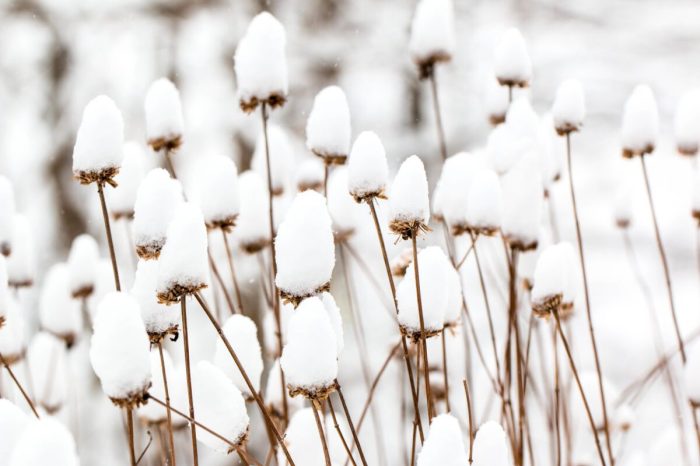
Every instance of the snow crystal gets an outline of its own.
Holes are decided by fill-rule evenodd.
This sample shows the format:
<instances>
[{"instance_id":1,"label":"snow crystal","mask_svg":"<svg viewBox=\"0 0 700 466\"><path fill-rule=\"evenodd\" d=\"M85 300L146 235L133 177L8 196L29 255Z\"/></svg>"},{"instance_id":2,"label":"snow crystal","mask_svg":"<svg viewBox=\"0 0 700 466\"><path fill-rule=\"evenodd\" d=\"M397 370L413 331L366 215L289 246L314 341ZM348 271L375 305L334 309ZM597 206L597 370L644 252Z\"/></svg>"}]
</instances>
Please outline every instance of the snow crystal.
<instances>
[{"instance_id":1,"label":"snow crystal","mask_svg":"<svg viewBox=\"0 0 700 466\"><path fill-rule=\"evenodd\" d=\"M583 121L585 117L585 98L583 88L580 82L574 79L569 79L560 84L557 90L555 99L552 108L552 115L555 127L560 132L565 133L578 130L583 125Z\"/></svg>"},{"instance_id":2,"label":"snow crystal","mask_svg":"<svg viewBox=\"0 0 700 466\"><path fill-rule=\"evenodd\" d=\"M159 266L157 261L151 261L139 260L137 266L133 285L131 291L131 295L138 301L142 319L144 323L146 330L149 335L162 335L170 331L176 331L180 323L181 315L179 307L175 306L167 306L158 302L156 290Z\"/></svg>"},{"instance_id":3,"label":"snow crystal","mask_svg":"<svg viewBox=\"0 0 700 466\"><path fill-rule=\"evenodd\" d=\"M124 138L124 127L122 115L113 100L103 94L91 100L84 109L73 152L73 173L78 174L83 172L97 174L110 169L116 169L120 167L123 155L122 149Z\"/></svg>"},{"instance_id":4,"label":"snow crystal","mask_svg":"<svg viewBox=\"0 0 700 466\"><path fill-rule=\"evenodd\" d=\"M697 153L700 143L700 89L693 89L682 96L675 113L674 124L674 133L677 147L679 152L683 154L690 155Z\"/></svg>"},{"instance_id":5,"label":"snow crystal","mask_svg":"<svg viewBox=\"0 0 700 466\"><path fill-rule=\"evenodd\" d=\"M235 164L230 158L223 156L210 156L202 159L199 163L196 174L196 193L193 197L202 211L206 223L211 229L218 226L225 227L231 227L239 213L238 171Z\"/></svg>"},{"instance_id":6,"label":"snow crystal","mask_svg":"<svg viewBox=\"0 0 700 466\"><path fill-rule=\"evenodd\" d=\"M430 211L427 177L422 160L417 155L412 155L402 163L393 181L389 198L389 203L392 222L398 222L421 223L425 224L429 223Z\"/></svg>"},{"instance_id":7,"label":"snow crystal","mask_svg":"<svg viewBox=\"0 0 700 466\"><path fill-rule=\"evenodd\" d=\"M70 345L82 331L83 319L80 301L73 299L71 292L69 270L66 263L55 263L48 271L42 286L39 305L39 319L41 328L52 333L56 336L63 339Z\"/></svg>"},{"instance_id":8,"label":"snow crystal","mask_svg":"<svg viewBox=\"0 0 700 466\"><path fill-rule=\"evenodd\" d=\"M74 297L85 297L92 293L94 289L97 269L100 257L98 244L93 237L87 234L82 234L74 238L71 247L68 258L69 287L70 291Z\"/></svg>"},{"instance_id":9,"label":"snow crystal","mask_svg":"<svg viewBox=\"0 0 700 466\"><path fill-rule=\"evenodd\" d=\"M348 190L357 201L366 197L381 195L385 192L388 182L388 166L385 149L380 138L374 132L364 131L358 135L353 144L348 163Z\"/></svg>"},{"instance_id":10,"label":"snow crystal","mask_svg":"<svg viewBox=\"0 0 700 466\"><path fill-rule=\"evenodd\" d=\"M66 400L68 389L67 384L70 376L68 372L66 348L65 343L49 333L40 331L32 338L27 354L33 388L35 395L35 400L45 409L51 413L61 408Z\"/></svg>"},{"instance_id":11,"label":"snow crystal","mask_svg":"<svg viewBox=\"0 0 700 466\"><path fill-rule=\"evenodd\" d=\"M350 151L351 133L350 112L346 96L342 89L337 86L328 86L320 91L315 97L312 109L307 120L306 131L306 147L315 154L326 159L327 163L344 161Z\"/></svg>"},{"instance_id":12,"label":"snow crystal","mask_svg":"<svg viewBox=\"0 0 700 466\"><path fill-rule=\"evenodd\" d=\"M466 216L466 221L469 226L479 232L486 232L495 231L500 228L502 215L502 199L500 182L497 175L491 170L487 169L483 169L476 174L471 184L467 201Z\"/></svg>"},{"instance_id":13,"label":"snow crystal","mask_svg":"<svg viewBox=\"0 0 700 466\"><path fill-rule=\"evenodd\" d=\"M525 42L519 30L515 28L509 28L503 35L495 50L494 63L494 71L499 82L503 85L522 87L527 86L532 78L532 65L527 50Z\"/></svg>"},{"instance_id":14,"label":"snow crystal","mask_svg":"<svg viewBox=\"0 0 700 466\"><path fill-rule=\"evenodd\" d=\"M239 314L234 314L228 318L223 327L224 333L233 348L256 392L260 391L260 381L263 368L262 351L257 335L257 327L254 321L247 317ZM230 379L246 398L252 399L253 395L223 342L218 339L213 363Z\"/></svg>"},{"instance_id":15,"label":"snow crystal","mask_svg":"<svg viewBox=\"0 0 700 466\"><path fill-rule=\"evenodd\" d=\"M414 61L420 65L430 64L433 62L450 61L456 46L454 16L452 0L421 0L417 5L412 22L409 48Z\"/></svg>"},{"instance_id":16,"label":"snow crystal","mask_svg":"<svg viewBox=\"0 0 700 466\"><path fill-rule=\"evenodd\" d=\"M433 419L424 445L418 457L417 466L463 466L468 463L468 459L463 440L463 435L457 418L450 414L441 414Z\"/></svg>"},{"instance_id":17,"label":"snow crystal","mask_svg":"<svg viewBox=\"0 0 700 466\"><path fill-rule=\"evenodd\" d=\"M154 81L149 87L146 94L144 105L147 138L150 144L157 148L165 142L174 141L181 137L183 133L183 123L182 110L179 92L173 83L168 78L161 78Z\"/></svg>"},{"instance_id":18,"label":"snow crystal","mask_svg":"<svg viewBox=\"0 0 700 466\"><path fill-rule=\"evenodd\" d=\"M14 190L11 181L6 177L0 174L0 255L8 256L12 250L13 246L12 242L13 230L13 224L15 216L15 201Z\"/></svg>"},{"instance_id":19,"label":"snow crystal","mask_svg":"<svg viewBox=\"0 0 700 466\"><path fill-rule=\"evenodd\" d=\"M118 185L116 189L108 191L109 204L110 210L115 218L128 218L133 217L138 189L145 175L145 168L143 163L145 156L144 151L140 144L130 140L123 145L123 150L124 156L120 170L115 179Z\"/></svg>"},{"instance_id":20,"label":"snow crystal","mask_svg":"<svg viewBox=\"0 0 700 466\"><path fill-rule=\"evenodd\" d=\"M254 246L260 248L270 241L270 236L268 210L268 192L262 177L253 171L249 170L240 175L238 182L239 188L240 210L234 234L238 239L243 249L255 253Z\"/></svg>"},{"instance_id":21,"label":"snow crystal","mask_svg":"<svg viewBox=\"0 0 700 466\"><path fill-rule=\"evenodd\" d=\"M33 420L28 423L17 442L9 462L9 466L76 466L80 464L74 439L68 428L53 417L43 417L38 420Z\"/></svg>"},{"instance_id":22,"label":"snow crystal","mask_svg":"<svg viewBox=\"0 0 700 466\"><path fill-rule=\"evenodd\" d=\"M622 138L623 154L628 157L652 152L656 146L659 132L659 116L656 101L652 91L647 85L638 85L634 90L625 103L622 124Z\"/></svg>"},{"instance_id":23,"label":"snow crystal","mask_svg":"<svg viewBox=\"0 0 700 466\"><path fill-rule=\"evenodd\" d=\"M506 439L506 435L501 425L494 421L488 421L480 426L475 437L473 447L473 454L474 466L507 466L511 464L509 458L508 448Z\"/></svg>"}]
</instances>

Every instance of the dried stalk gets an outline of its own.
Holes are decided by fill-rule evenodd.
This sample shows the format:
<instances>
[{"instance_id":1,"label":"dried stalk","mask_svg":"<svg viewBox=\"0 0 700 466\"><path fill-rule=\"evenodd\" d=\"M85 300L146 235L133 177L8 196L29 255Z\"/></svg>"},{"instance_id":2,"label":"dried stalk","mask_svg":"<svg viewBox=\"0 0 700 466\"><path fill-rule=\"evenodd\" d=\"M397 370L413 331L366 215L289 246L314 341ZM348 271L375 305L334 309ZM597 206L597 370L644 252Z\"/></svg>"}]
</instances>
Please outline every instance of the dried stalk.
<instances>
[{"instance_id":1,"label":"dried stalk","mask_svg":"<svg viewBox=\"0 0 700 466\"><path fill-rule=\"evenodd\" d=\"M190 362L189 339L186 306L186 297L184 296L180 298L184 348L188 398L189 414L190 418L195 419L192 389L192 384ZM193 461L195 466L198 466L198 456L196 430L195 423L190 424Z\"/></svg>"},{"instance_id":2,"label":"dried stalk","mask_svg":"<svg viewBox=\"0 0 700 466\"><path fill-rule=\"evenodd\" d=\"M104 191L104 186L103 182L98 182L97 185L98 191L106 234L112 266L116 291L121 291L118 267L112 235L110 221L105 198Z\"/></svg>"},{"instance_id":3,"label":"dried stalk","mask_svg":"<svg viewBox=\"0 0 700 466\"><path fill-rule=\"evenodd\" d=\"M39 419L39 415L33 402L17 378L12 370L9 365L0 353L0 361L7 371L13 381L17 387L20 391L22 395L31 409L36 418Z\"/></svg>"},{"instance_id":4,"label":"dried stalk","mask_svg":"<svg viewBox=\"0 0 700 466\"><path fill-rule=\"evenodd\" d=\"M354 459L350 448L348 445L346 440L339 426L336 416L332 401L330 396L328 399L329 410L331 414L333 420L334 426L339 437L348 456L349 461L352 462L353 466L358 466Z\"/></svg>"},{"instance_id":5,"label":"dried stalk","mask_svg":"<svg viewBox=\"0 0 700 466\"><path fill-rule=\"evenodd\" d=\"M468 410L469 432L469 464L471 465L473 462L473 451L474 429L474 424L470 391L468 387L467 379L463 379L463 384L467 405Z\"/></svg>"},{"instance_id":6,"label":"dried stalk","mask_svg":"<svg viewBox=\"0 0 700 466\"><path fill-rule=\"evenodd\" d=\"M234 262L232 252L230 248L226 232L224 228L221 228L221 231L225 248L227 255L228 264L232 282L234 289L239 312L244 315L242 299L238 281L234 266Z\"/></svg>"},{"instance_id":7,"label":"dried stalk","mask_svg":"<svg viewBox=\"0 0 700 466\"><path fill-rule=\"evenodd\" d=\"M135 449L134 444L134 436L133 415L132 410L129 406L126 409L128 432L129 451L130 457L130 462L131 466L136 466L137 462L136 461Z\"/></svg>"},{"instance_id":8,"label":"dried stalk","mask_svg":"<svg viewBox=\"0 0 700 466\"><path fill-rule=\"evenodd\" d=\"M162 341L158 341L158 346L164 390L166 404L167 426L169 439L170 455L170 463L172 466L176 466L174 438L170 408L170 397L163 352Z\"/></svg>"},{"instance_id":9,"label":"dried stalk","mask_svg":"<svg viewBox=\"0 0 700 466\"><path fill-rule=\"evenodd\" d=\"M326 466L332 466L327 442L325 436L323 427L321 423L320 417L318 411L320 410L320 406L318 406L316 400L311 400L312 408L314 415L319 435L321 442Z\"/></svg>"},{"instance_id":10,"label":"dried stalk","mask_svg":"<svg viewBox=\"0 0 700 466\"><path fill-rule=\"evenodd\" d=\"M436 77L435 74L435 67L433 66L429 75L433 105L440 149L440 151L443 161L447 159L447 150L445 137L440 108Z\"/></svg>"}]
</instances>

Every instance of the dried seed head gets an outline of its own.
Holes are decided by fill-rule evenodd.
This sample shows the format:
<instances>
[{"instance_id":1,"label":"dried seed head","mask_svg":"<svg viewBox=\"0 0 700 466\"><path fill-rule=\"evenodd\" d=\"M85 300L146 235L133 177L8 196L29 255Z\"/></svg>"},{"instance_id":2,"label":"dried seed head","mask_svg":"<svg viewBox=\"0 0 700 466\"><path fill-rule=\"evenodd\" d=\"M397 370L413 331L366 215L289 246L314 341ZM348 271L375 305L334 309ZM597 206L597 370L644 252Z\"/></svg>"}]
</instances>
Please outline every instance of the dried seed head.
<instances>
[{"instance_id":1,"label":"dried seed head","mask_svg":"<svg viewBox=\"0 0 700 466\"><path fill-rule=\"evenodd\" d=\"M28 287L33 285L35 273L34 256L34 234L28 219L23 215L17 213L14 217L12 239L13 249L12 254L7 258L8 285L14 288Z\"/></svg>"},{"instance_id":2,"label":"dried seed head","mask_svg":"<svg viewBox=\"0 0 700 466\"><path fill-rule=\"evenodd\" d=\"M491 125L496 126L504 122L509 105L509 99L508 90L498 82L495 76L489 76L484 92L484 107L489 121Z\"/></svg>"},{"instance_id":3,"label":"dried seed head","mask_svg":"<svg viewBox=\"0 0 700 466\"><path fill-rule=\"evenodd\" d=\"M555 129L559 135L564 135L578 131L583 124L585 116L585 100L583 88L580 82L574 79L570 79L565 81L558 87L555 100L552 109L552 113Z\"/></svg>"},{"instance_id":4,"label":"dried seed head","mask_svg":"<svg viewBox=\"0 0 700 466\"><path fill-rule=\"evenodd\" d=\"M137 266L133 284L130 294L138 301L142 319L146 330L152 343L157 343L169 336L174 336L178 334L181 316L180 309L176 306L167 306L158 302L157 298L158 268L158 261L139 260Z\"/></svg>"},{"instance_id":5,"label":"dried seed head","mask_svg":"<svg viewBox=\"0 0 700 466\"><path fill-rule=\"evenodd\" d=\"M342 89L337 86L328 86L320 91L315 97L312 109L307 120L306 131L306 145L309 150L323 159L325 163L329 165L333 164L340 165L344 164L349 153L351 140L350 112L346 96Z\"/></svg>"},{"instance_id":6,"label":"dried seed head","mask_svg":"<svg viewBox=\"0 0 700 466\"><path fill-rule=\"evenodd\" d=\"M495 74L500 84L504 86L523 88L529 86L532 76L532 65L527 50L525 42L519 30L515 28L509 28L503 35L495 50L494 65Z\"/></svg>"},{"instance_id":7,"label":"dried seed head","mask_svg":"<svg viewBox=\"0 0 700 466\"><path fill-rule=\"evenodd\" d=\"M146 128L148 143L156 152L161 150L172 151L180 147L182 140L184 124L182 114L182 109L179 92L173 83L168 78L159 78L149 86L144 103Z\"/></svg>"},{"instance_id":8,"label":"dried seed head","mask_svg":"<svg viewBox=\"0 0 700 466\"><path fill-rule=\"evenodd\" d=\"M461 152L448 158L444 163L438 183L439 187L439 202L435 200L435 204L441 212L444 220L455 235L464 234L468 229L466 207L470 188L477 172L483 167L484 163L482 158L466 152Z\"/></svg>"},{"instance_id":9,"label":"dried seed head","mask_svg":"<svg viewBox=\"0 0 700 466\"><path fill-rule=\"evenodd\" d=\"M298 192L302 192L308 190L314 190L320 192L323 190L324 176L324 167L320 159L314 157L305 159L300 165L296 173L296 184Z\"/></svg>"},{"instance_id":10,"label":"dried seed head","mask_svg":"<svg viewBox=\"0 0 700 466\"><path fill-rule=\"evenodd\" d=\"M430 209L427 179L423 163L418 156L412 155L404 161L394 179L389 200L390 212L390 230L405 239L418 234L421 230L426 231L430 215Z\"/></svg>"},{"instance_id":11,"label":"dried seed head","mask_svg":"<svg viewBox=\"0 0 700 466\"><path fill-rule=\"evenodd\" d=\"M433 67L437 63L450 61L456 45L454 26L454 16L452 0L422 0L417 5L412 23L409 47L413 59L418 67L421 79L428 78L433 71Z\"/></svg>"},{"instance_id":12,"label":"dried seed head","mask_svg":"<svg viewBox=\"0 0 700 466\"><path fill-rule=\"evenodd\" d=\"M526 251L536 248L538 239L542 205L543 201L543 191L540 173L534 156L530 154L525 156L504 176L502 185L503 195L503 206L502 231L513 250Z\"/></svg>"},{"instance_id":13,"label":"dried seed head","mask_svg":"<svg viewBox=\"0 0 700 466\"><path fill-rule=\"evenodd\" d=\"M224 156L212 156L201 159L198 164L195 181L196 187L192 200L197 203L203 214L206 225L209 229L221 228L227 231L234 227L239 213L239 204L238 173L235 163L229 158Z\"/></svg>"},{"instance_id":14,"label":"dried seed head","mask_svg":"<svg viewBox=\"0 0 700 466\"><path fill-rule=\"evenodd\" d=\"M409 247L402 250L400 254L395 257L391 262L391 267L392 275L396 277L404 277L409 266L413 260L413 251L411 247Z\"/></svg>"},{"instance_id":15,"label":"dried seed head","mask_svg":"<svg viewBox=\"0 0 700 466\"><path fill-rule=\"evenodd\" d=\"M491 170L487 169L483 169L476 174L470 188L467 201L466 216L466 223L470 231L477 235L493 236L500 229L502 218L502 198L500 182L496 174Z\"/></svg>"},{"instance_id":16,"label":"dried seed head","mask_svg":"<svg viewBox=\"0 0 700 466\"><path fill-rule=\"evenodd\" d=\"M348 167L348 190L355 200L359 202L377 197L385 199L385 193L388 182L388 167L385 149L380 139L374 132L364 131L358 135L352 147Z\"/></svg>"},{"instance_id":17,"label":"dried seed head","mask_svg":"<svg viewBox=\"0 0 700 466\"><path fill-rule=\"evenodd\" d=\"M656 146L659 132L659 118L657 104L652 90L647 85L638 85L634 90L625 103L622 124L622 139L623 157L629 158L651 154Z\"/></svg>"},{"instance_id":18,"label":"dried seed head","mask_svg":"<svg viewBox=\"0 0 700 466\"><path fill-rule=\"evenodd\" d=\"M256 253L269 245L270 241L270 235L268 211L268 202L269 196L263 180L260 175L251 170L242 173L238 179L239 189L240 211L234 233L244 251L250 254Z\"/></svg>"},{"instance_id":19,"label":"dried seed head","mask_svg":"<svg viewBox=\"0 0 700 466\"><path fill-rule=\"evenodd\" d=\"M87 234L83 234L74 238L71 247L68 258L68 268L70 292L74 298L85 298L91 295L95 287L95 279L100 258L99 251L99 246L93 237Z\"/></svg>"}]
</instances>

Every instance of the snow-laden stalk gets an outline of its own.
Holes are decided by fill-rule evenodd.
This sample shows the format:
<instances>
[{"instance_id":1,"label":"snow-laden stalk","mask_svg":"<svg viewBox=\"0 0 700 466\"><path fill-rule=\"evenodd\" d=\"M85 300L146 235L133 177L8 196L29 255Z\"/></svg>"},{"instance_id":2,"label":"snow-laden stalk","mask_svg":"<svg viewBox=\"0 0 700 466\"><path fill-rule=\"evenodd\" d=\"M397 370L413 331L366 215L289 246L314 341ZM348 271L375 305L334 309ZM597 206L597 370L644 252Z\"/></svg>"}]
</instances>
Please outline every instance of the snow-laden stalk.
<instances>
[{"instance_id":1,"label":"snow-laden stalk","mask_svg":"<svg viewBox=\"0 0 700 466\"><path fill-rule=\"evenodd\" d=\"M187 319L186 296L180 297L181 315L183 334L184 355L186 374L186 379L189 413L190 418L195 419L194 405L193 401L192 384L190 361L189 336ZM197 443L196 428L194 423L190 423L190 427L193 461L194 465L198 466L198 456Z\"/></svg>"},{"instance_id":2,"label":"snow-laden stalk","mask_svg":"<svg viewBox=\"0 0 700 466\"><path fill-rule=\"evenodd\" d=\"M23 397L26 401L33 413L36 418L39 419L39 415L33 402L26 391L22 385L16 377L14 373L1 354L0 355L0 361L7 371L14 383L20 391Z\"/></svg>"},{"instance_id":3,"label":"snow-laden stalk","mask_svg":"<svg viewBox=\"0 0 700 466\"><path fill-rule=\"evenodd\" d=\"M170 406L170 395L162 346L162 341L158 341L158 346L159 356L163 381L166 407L167 423L170 457L170 463L172 466L176 466L176 462L175 447Z\"/></svg>"}]
</instances>

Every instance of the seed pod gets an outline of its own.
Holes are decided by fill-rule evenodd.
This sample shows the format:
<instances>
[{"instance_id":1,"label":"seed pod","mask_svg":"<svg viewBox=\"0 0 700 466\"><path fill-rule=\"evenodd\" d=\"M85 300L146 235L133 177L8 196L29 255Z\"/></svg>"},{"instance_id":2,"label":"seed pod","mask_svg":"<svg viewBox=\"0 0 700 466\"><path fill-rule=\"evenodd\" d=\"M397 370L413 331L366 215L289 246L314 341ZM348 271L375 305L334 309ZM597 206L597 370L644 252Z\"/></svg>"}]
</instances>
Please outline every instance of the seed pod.
<instances>
[{"instance_id":1,"label":"seed pod","mask_svg":"<svg viewBox=\"0 0 700 466\"><path fill-rule=\"evenodd\" d=\"M238 173L235 163L229 158L224 156L212 156L201 160L196 173L196 189L193 199L199 206L203 214L206 225L209 229L222 228L227 231L235 226L239 211L239 204Z\"/></svg>"},{"instance_id":2,"label":"seed pod","mask_svg":"<svg viewBox=\"0 0 700 466\"><path fill-rule=\"evenodd\" d=\"M301 162L296 173L296 184L298 192L302 192L308 190L313 190L322 192L324 180L324 168L323 164L319 159L314 157L315 158L308 158Z\"/></svg>"},{"instance_id":3,"label":"seed pod","mask_svg":"<svg viewBox=\"0 0 700 466\"><path fill-rule=\"evenodd\" d=\"M502 220L502 199L500 182L496 174L492 170L484 169L475 175L469 191L466 213L466 222L470 230L475 234L480 235L491 236L495 234L499 231Z\"/></svg>"},{"instance_id":4,"label":"seed pod","mask_svg":"<svg viewBox=\"0 0 700 466\"><path fill-rule=\"evenodd\" d=\"M353 144L348 165L348 190L355 200L359 202L377 197L383 199L385 198L385 192L388 182L388 167L385 149L380 139L374 132L364 131L358 135Z\"/></svg>"}]
</instances>

